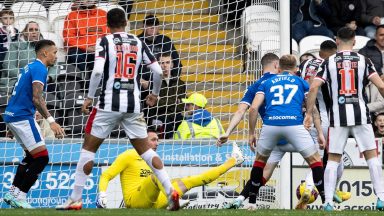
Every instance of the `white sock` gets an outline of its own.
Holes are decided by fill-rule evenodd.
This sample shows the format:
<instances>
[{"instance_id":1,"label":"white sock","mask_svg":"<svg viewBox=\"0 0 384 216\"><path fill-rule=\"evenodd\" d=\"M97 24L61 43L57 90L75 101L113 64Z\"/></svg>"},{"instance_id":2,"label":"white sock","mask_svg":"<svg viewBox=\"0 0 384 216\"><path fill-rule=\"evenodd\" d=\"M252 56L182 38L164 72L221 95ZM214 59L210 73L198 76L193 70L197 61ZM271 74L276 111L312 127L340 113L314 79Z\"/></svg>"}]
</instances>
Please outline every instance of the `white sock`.
<instances>
[{"instance_id":1,"label":"white sock","mask_svg":"<svg viewBox=\"0 0 384 216\"><path fill-rule=\"evenodd\" d=\"M305 181L306 185L306 189L309 189L311 191L313 190L314 184L313 180L312 171L311 171L307 173Z\"/></svg>"},{"instance_id":2,"label":"white sock","mask_svg":"<svg viewBox=\"0 0 384 216\"><path fill-rule=\"evenodd\" d=\"M14 190L12 194L14 197L17 197L19 192L20 192L20 189L18 187L14 187Z\"/></svg>"},{"instance_id":3,"label":"white sock","mask_svg":"<svg viewBox=\"0 0 384 216\"><path fill-rule=\"evenodd\" d=\"M153 171L155 175L161 183L165 190L168 196L169 195L170 195L172 191L173 188L169 177L167 172L166 172L164 168L160 169L157 169L153 166L152 161L154 157L158 157L160 158L156 152L151 149L149 149L141 155L140 156L145 160L148 165Z\"/></svg>"},{"instance_id":4,"label":"white sock","mask_svg":"<svg viewBox=\"0 0 384 216\"><path fill-rule=\"evenodd\" d=\"M84 173L84 165L88 163L89 161L93 161L95 157L95 153L82 149L81 151L80 158L77 164L75 176L75 179L74 188L70 197L73 201L77 201L81 200L82 196L83 189L85 185L86 181L88 177L89 176Z\"/></svg>"},{"instance_id":5,"label":"white sock","mask_svg":"<svg viewBox=\"0 0 384 216\"><path fill-rule=\"evenodd\" d=\"M344 171L344 164L342 160L339 164L338 168L337 169L337 178L336 187L338 184L339 183Z\"/></svg>"},{"instance_id":6,"label":"white sock","mask_svg":"<svg viewBox=\"0 0 384 216\"><path fill-rule=\"evenodd\" d=\"M377 157L375 157L368 160L367 161L369 168L370 175L374 190L375 190L376 194L380 200L384 201L384 188L382 170L381 165Z\"/></svg>"},{"instance_id":7,"label":"white sock","mask_svg":"<svg viewBox=\"0 0 384 216\"><path fill-rule=\"evenodd\" d=\"M335 190L336 185L337 173L337 169L339 165L339 163L334 161L328 161L325 171L324 176L324 183L325 199L325 203L329 203L332 207L333 205L333 198Z\"/></svg>"},{"instance_id":8,"label":"white sock","mask_svg":"<svg viewBox=\"0 0 384 216\"><path fill-rule=\"evenodd\" d=\"M19 200L26 200L26 193L22 191L19 191L17 197L15 197Z\"/></svg>"},{"instance_id":9,"label":"white sock","mask_svg":"<svg viewBox=\"0 0 384 216\"><path fill-rule=\"evenodd\" d=\"M242 202L245 200L245 197L241 195L237 197L236 200L238 200Z\"/></svg>"}]
</instances>

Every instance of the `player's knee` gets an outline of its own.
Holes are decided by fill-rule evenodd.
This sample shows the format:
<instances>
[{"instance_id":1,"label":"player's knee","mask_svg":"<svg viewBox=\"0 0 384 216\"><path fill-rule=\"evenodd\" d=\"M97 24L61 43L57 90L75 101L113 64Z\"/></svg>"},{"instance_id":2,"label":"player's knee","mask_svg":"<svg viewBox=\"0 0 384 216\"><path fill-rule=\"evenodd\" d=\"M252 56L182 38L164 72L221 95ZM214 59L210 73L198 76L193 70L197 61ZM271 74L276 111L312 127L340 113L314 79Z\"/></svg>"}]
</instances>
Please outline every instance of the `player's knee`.
<instances>
[{"instance_id":1,"label":"player's knee","mask_svg":"<svg viewBox=\"0 0 384 216\"><path fill-rule=\"evenodd\" d=\"M93 168L94 162L92 161L88 161L88 162L84 164L83 168L83 172L87 175L89 175L91 172Z\"/></svg>"}]
</instances>

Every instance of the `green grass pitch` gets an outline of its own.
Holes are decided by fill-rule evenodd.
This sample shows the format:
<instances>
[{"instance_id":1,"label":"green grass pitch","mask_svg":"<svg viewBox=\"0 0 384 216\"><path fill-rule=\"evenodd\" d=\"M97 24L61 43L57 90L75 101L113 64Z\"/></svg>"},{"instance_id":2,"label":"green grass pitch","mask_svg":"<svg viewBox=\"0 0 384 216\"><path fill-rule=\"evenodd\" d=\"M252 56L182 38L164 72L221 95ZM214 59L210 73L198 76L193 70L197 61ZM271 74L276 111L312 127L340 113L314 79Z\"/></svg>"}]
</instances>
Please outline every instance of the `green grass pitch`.
<instances>
[{"instance_id":1,"label":"green grass pitch","mask_svg":"<svg viewBox=\"0 0 384 216\"><path fill-rule=\"evenodd\" d=\"M163 216L238 216L256 216L254 215L263 216L293 216L297 215L304 216L306 215L311 216L341 215L345 216L352 215L364 216L375 215L383 215L383 212L373 211L336 211L330 213L318 210L308 210L304 211L290 210L259 210L252 212L245 210L182 210L175 212L170 212L165 210L151 209L116 209L110 210L90 209L86 209L79 211L57 211L53 209L34 209L30 210L22 209L0 209L0 215L9 216L19 216L23 215L34 216L55 216L68 215L70 216L75 215L84 216L116 216L120 215L139 216L146 216L150 215Z\"/></svg>"}]
</instances>

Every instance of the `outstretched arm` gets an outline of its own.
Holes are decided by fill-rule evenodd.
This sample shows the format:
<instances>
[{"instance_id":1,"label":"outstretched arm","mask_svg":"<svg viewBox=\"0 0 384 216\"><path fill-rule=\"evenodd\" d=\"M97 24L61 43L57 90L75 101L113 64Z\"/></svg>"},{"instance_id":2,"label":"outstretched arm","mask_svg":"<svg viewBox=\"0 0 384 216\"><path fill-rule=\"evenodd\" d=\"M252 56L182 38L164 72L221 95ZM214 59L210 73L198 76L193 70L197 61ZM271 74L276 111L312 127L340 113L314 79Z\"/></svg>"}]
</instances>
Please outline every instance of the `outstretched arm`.
<instances>
[{"instance_id":1,"label":"outstretched arm","mask_svg":"<svg viewBox=\"0 0 384 216\"><path fill-rule=\"evenodd\" d=\"M314 79L310 87L310 88L309 92L307 96L306 107L306 115L304 123L304 126L308 129L311 127L312 123L312 115L314 111L316 97L318 92L318 88L323 84L323 81L318 79Z\"/></svg>"},{"instance_id":2,"label":"outstretched arm","mask_svg":"<svg viewBox=\"0 0 384 216\"><path fill-rule=\"evenodd\" d=\"M260 93L257 93L255 97L250 108L249 115L249 144L252 151L255 151L256 140L255 135L255 131L257 120L259 107L263 104L264 100L264 94Z\"/></svg>"}]
</instances>

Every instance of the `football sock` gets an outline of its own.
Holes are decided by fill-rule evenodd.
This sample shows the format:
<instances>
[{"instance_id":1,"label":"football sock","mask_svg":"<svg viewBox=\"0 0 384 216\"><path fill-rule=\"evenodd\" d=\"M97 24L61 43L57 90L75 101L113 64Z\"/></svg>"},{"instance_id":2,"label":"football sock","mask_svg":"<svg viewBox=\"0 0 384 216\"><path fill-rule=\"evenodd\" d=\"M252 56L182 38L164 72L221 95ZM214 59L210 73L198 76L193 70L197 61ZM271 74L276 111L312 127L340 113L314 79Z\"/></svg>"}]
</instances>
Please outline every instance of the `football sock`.
<instances>
[{"instance_id":1,"label":"football sock","mask_svg":"<svg viewBox=\"0 0 384 216\"><path fill-rule=\"evenodd\" d=\"M162 186L160 188L165 194L170 195L172 191L172 187L173 188L169 177L167 172L165 171L164 166L162 169L158 169L154 167L152 162L153 160L153 158L158 157L160 161L160 158L156 152L152 149L149 149L141 155L140 156L145 160L148 165L153 171L155 175L160 182Z\"/></svg>"},{"instance_id":2,"label":"football sock","mask_svg":"<svg viewBox=\"0 0 384 216\"><path fill-rule=\"evenodd\" d=\"M324 172L323 165L321 161L317 162L316 162L310 165L311 171L312 169L312 174L314 185L317 189L321 197L323 204L325 200L324 189Z\"/></svg>"},{"instance_id":3,"label":"football sock","mask_svg":"<svg viewBox=\"0 0 384 216\"><path fill-rule=\"evenodd\" d=\"M86 175L84 171L84 167L88 162L93 161L95 157L95 153L92 152L84 149L82 149L80 155L79 161L78 161L76 169L75 176L74 188L70 197L73 201L77 201L81 200L82 196L83 189L86 183L86 181L88 177L88 175Z\"/></svg>"},{"instance_id":4,"label":"football sock","mask_svg":"<svg viewBox=\"0 0 384 216\"><path fill-rule=\"evenodd\" d=\"M249 196L249 194L252 182L251 184L251 180L248 180L242 191L241 190L240 196L243 196L244 198L244 200L248 198ZM263 187L266 183L267 181L263 176L262 178L262 185Z\"/></svg>"},{"instance_id":5,"label":"football sock","mask_svg":"<svg viewBox=\"0 0 384 216\"><path fill-rule=\"evenodd\" d=\"M49 161L48 151L46 150L45 150L33 155L33 161L31 162L29 167L25 174L25 176L19 188L21 193L22 192L27 193L36 181L37 180L39 175L44 169L48 163Z\"/></svg>"},{"instance_id":6,"label":"football sock","mask_svg":"<svg viewBox=\"0 0 384 216\"><path fill-rule=\"evenodd\" d=\"M253 167L251 171L251 183L249 195L249 203L253 204L256 203L256 199L260 188L262 186L263 178L263 170L266 164L266 163L258 161L255 161Z\"/></svg>"},{"instance_id":7,"label":"football sock","mask_svg":"<svg viewBox=\"0 0 384 216\"><path fill-rule=\"evenodd\" d=\"M306 187L306 189L310 189L308 190L312 191L314 186L313 175L312 171L311 171L307 173L305 181Z\"/></svg>"},{"instance_id":8,"label":"football sock","mask_svg":"<svg viewBox=\"0 0 384 216\"><path fill-rule=\"evenodd\" d=\"M329 203L332 207L333 205L333 198L335 191L336 182L337 176L337 170L339 163L334 161L329 160L327 164L327 166L324 173L324 177L325 197L325 203Z\"/></svg>"},{"instance_id":9,"label":"football sock","mask_svg":"<svg viewBox=\"0 0 384 216\"><path fill-rule=\"evenodd\" d=\"M369 168L370 175L374 190L375 190L376 194L380 200L384 201L384 187L383 182L382 167L377 157L375 157L368 160L367 159L367 163Z\"/></svg>"},{"instance_id":10,"label":"football sock","mask_svg":"<svg viewBox=\"0 0 384 216\"><path fill-rule=\"evenodd\" d=\"M25 153L26 155L18 166L14 179L12 184L13 188L11 186L11 193L13 193L15 188L19 188L25 178L26 173L29 167L33 161L33 158L31 154L27 151L25 151ZM17 196L17 193L16 194Z\"/></svg>"},{"instance_id":11,"label":"football sock","mask_svg":"<svg viewBox=\"0 0 384 216\"><path fill-rule=\"evenodd\" d=\"M190 176L181 179L181 180L184 184L188 190L195 187L205 185L210 183L215 180L230 169L236 164L236 159L234 158L230 158L225 162L221 165L210 169L198 175Z\"/></svg>"},{"instance_id":12,"label":"football sock","mask_svg":"<svg viewBox=\"0 0 384 216\"><path fill-rule=\"evenodd\" d=\"M337 169L337 175L336 188L338 184L339 183L344 171L344 163L341 161L339 164L338 168Z\"/></svg>"}]
</instances>

